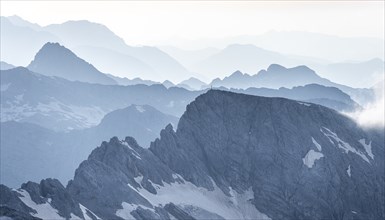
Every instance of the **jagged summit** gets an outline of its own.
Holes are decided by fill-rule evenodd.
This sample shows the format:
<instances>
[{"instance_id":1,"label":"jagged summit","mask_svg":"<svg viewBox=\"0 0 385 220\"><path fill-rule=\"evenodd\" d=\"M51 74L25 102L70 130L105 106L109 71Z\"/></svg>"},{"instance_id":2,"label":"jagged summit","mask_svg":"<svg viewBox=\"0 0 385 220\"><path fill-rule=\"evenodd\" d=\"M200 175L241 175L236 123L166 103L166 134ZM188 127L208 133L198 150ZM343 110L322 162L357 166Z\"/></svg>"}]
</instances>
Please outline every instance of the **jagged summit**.
<instances>
[{"instance_id":1,"label":"jagged summit","mask_svg":"<svg viewBox=\"0 0 385 220\"><path fill-rule=\"evenodd\" d=\"M367 203L372 192L371 186L358 179L352 178L346 172L347 167L355 167L356 172L380 172L383 166L383 161L379 156L371 158L371 151L380 156L383 151L381 139L374 140L351 120L333 110L317 105L280 98L270 98L239 94L215 90L210 90L189 104L175 132L168 128L161 132L161 138L152 143L150 150L174 171L180 174L184 179L204 188L213 189L213 180L218 187L230 194L232 189L238 192L245 192L251 187L254 193L254 203L259 211L273 218L306 218L306 210L321 219L336 212L351 214L336 202L328 206L322 204L338 191L327 190L314 194L313 187L325 190L337 174L341 180L333 183L337 190L348 183L360 185L360 190L350 189L340 199L352 210L358 209L355 202L349 198L353 194L364 197L361 204L366 209L371 209ZM292 196L281 195L276 199L274 193L282 189L293 192ZM305 201L313 206L312 210L300 204ZM296 209L305 211L295 214L290 211ZM299 178L306 186L296 183ZM371 144L371 150L366 147ZM326 167L333 167L329 171Z\"/></svg>"},{"instance_id":2,"label":"jagged summit","mask_svg":"<svg viewBox=\"0 0 385 220\"><path fill-rule=\"evenodd\" d=\"M287 88L291 88L295 86L302 86L314 83L324 85L334 85L332 82L319 76L311 69L306 66L299 66L288 68L278 64L270 64L266 70L260 70L257 74L251 75L242 73L238 71L225 78L222 80L216 79L212 81L211 85L218 87L223 86L229 88L244 88L244 89L252 87L259 88L275 88L277 89L283 87Z\"/></svg>"},{"instance_id":3,"label":"jagged summit","mask_svg":"<svg viewBox=\"0 0 385 220\"><path fill-rule=\"evenodd\" d=\"M52 43L48 42L37 53L33 61L29 64L27 68L31 70L45 75L61 77L73 81L77 81L93 83L106 84L117 84L114 80L97 70L94 66L82 59L77 56L70 50L63 46L58 43Z\"/></svg>"},{"instance_id":4,"label":"jagged summit","mask_svg":"<svg viewBox=\"0 0 385 220\"><path fill-rule=\"evenodd\" d=\"M115 137L93 150L88 159L82 162L66 189L73 199L103 219L168 219L173 216L177 219L335 219L343 218L379 219L383 217L385 204L380 195L384 194L384 161L382 156L384 152L383 138L362 130L355 122L331 109L318 105L281 98L272 98L247 95L211 89L198 97L188 105L175 130L170 124L162 130L159 138L154 141L149 149L143 149L131 136L121 140Z\"/></svg>"}]
</instances>

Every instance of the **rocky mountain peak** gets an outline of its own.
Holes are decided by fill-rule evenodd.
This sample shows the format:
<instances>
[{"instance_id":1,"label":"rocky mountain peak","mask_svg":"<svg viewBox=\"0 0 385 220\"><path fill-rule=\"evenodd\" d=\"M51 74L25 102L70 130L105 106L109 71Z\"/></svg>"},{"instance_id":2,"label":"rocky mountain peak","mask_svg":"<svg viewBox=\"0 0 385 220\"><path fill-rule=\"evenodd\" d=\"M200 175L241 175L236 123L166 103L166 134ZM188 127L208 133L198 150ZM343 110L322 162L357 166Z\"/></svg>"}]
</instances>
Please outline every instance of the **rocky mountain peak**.
<instances>
[{"instance_id":1,"label":"rocky mountain peak","mask_svg":"<svg viewBox=\"0 0 385 220\"><path fill-rule=\"evenodd\" d=\"M160 137L154 141L148 150L139 146L133 137L126 137L123 141L115 137L108 142L103 142L76 170L74 178L67 186L66 191L73 199L103 219L131 218L142 219L169 219L171 215L178 219L329 219L349 218L370 219L378 219L383 216L385 204L380 195L384 193L383 181L384 147L383 137L375 135L358 127L356 123L335 111L320 105L280 98L271 98L254 96L216 90L209 90L188 105L175 131L170 123L161 132ZM37 184L26 184L32 199L35 191L42 192L42 201L36 200L36 204L52 198L51 205L62 213L75 213L76 209L72 208L70 200L64 206L54 205L54 198L67 198L60 184L53 180ZM7 200L7 204L18 204L17 196L4 189L13 198Z\"/></svg>"},{"instance_id":2,"label":"rocky mountain peak","mask_svg":"<svg viewBox=\"0 0 385 220\"><path fill-rule=\"evenodd\" d=\"M80 58L70 50L63 46L58 43L53 43L49 42L44 45L36 54L33 61L29 64L27 68L31 70L45 75L61 77L73 81L79 81L92 83L107 84L109 85L117 83L115 81L103 73L99 71L92 65L84 60Z\"/></svg>"}]
</instances>

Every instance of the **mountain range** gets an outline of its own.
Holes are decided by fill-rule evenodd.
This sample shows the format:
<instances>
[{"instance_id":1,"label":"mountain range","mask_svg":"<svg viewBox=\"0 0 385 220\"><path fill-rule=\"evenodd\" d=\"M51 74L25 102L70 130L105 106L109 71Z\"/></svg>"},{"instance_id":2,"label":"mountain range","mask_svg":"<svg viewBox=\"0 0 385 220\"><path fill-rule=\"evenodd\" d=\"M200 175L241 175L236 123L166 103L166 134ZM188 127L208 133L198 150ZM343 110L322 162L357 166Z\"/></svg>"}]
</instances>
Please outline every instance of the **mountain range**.
<instances>
[{"instance_id":1,"label":"mountain range","mask_svg":"<svg viewBox=\"0 0 385 220\"><path fill-rule=\"evenodd\" d=\"M294 67L294 66L305 65L315 70L320 76L351 87L366 88L370 87L384 77L384 62L381 58L372 57L368 60L360 61L348 61L334 62L326 60L303 56L298 56L290 54L276 52L258 47L253 44L231 44L222 49L215 50L211 48L204 49L197 51L180 50L168 47L161 47L172 56L181 63L185 63L186 68L194 72L200 73L208 78L225 77L224 73L234 72L238 70L249 73L256 73L273 63L285 66Z\"/></svg>"},{"instance_id":2,"label":"mountain range","mask_svg":"<svg viewBox=\"0 0 385 220\"><path fill-rule=\"evenodd\" d=\"M174 87L166 88L162 85L157 84L149 85L104 85L84 82L74 81L74 76L65 71L61 72L66 79L55 76L46 76L21 67L0 72L1 79L2 159L2 176L7 180L3 183L14 187L28 180L37 181L42 178L53 177L65 182L70 179L78 163L88 155L92 148L102 141L114 136L122 138L127 135L135 136L141 146L148 147L150 142L157 137L160 130L168 123L177 124L178 119L184 111L188 103L207 90L191 91L182 88ZM312 103L320 104L340 111L347 112L361 108L349 95L336 88L313 84L290 88L273 89L262 88L232 89L222 88L220 89L241 93L271 97L284 97L298 100L305 105ZM71 60L71 62L83 64L92 70L96 69L58 44L47 44L48 47L54 47L55 53L50 54L50 50L46 51L45 57L54 57L58 50L64 50L58 54L64 54L63 60ZM49 67L55 68L54 63L58 62L58 69L60 69L60 59L56 58L55 62L49 62L43 59L39 61L40 69L45 70ZM198 83L184 83L202 87L202 82L192 78L189 81ZM29 160L32 154L35 160ZM30 136L35 137L31 142ZM71 65L72 69L78 65ZM172 115L167 115L161 112L165 112Z\"/></svg>"},{"instance_id":3,"label":"mountain range","mask_svg":"<svg viewBox=\"0 0 385 220\"><path fill-rule=\"evenodd\" d=\"M12 189L0 184L2 215L17 218L30 218L57 219L61 218L102 219L307 219L381 219L385 216L384 191L384 138L383 132L362 129L355 122L335 111L320 105L279 98L261 97L209 89L188 105L175 130L170 124L160 132L160 137L153 141L149 149L141 148L132 136L121 140L115 137L95 148L86 160L79 165L72 180L65 187L56 179L43 179L40 183L30 182L23 184L20 189Z\"/></svg>"},{"instance_id":4,"label":"mountain range","mask_svg":"<svg viewBox=\"0 0 385 220\"><path fill-rule=\"evenodd\" d=\"M325 61L334 63L358 60L369 60L377 57L384 60L384 55L382 49L384 46L384 39L368 37L350 37L336 36L320 33L301 31L279 31L274 30L258 35L241 35L229 37L215 38L185 39L174 39L173 43L174 47L187 48L204 48L210 45L210 48L224 48L229 45L234 44L252 45L272 51L276 51L287 55L289 54L300 57L320 61Z\"/></svg>"},{"instance_id":5,"label":"mountain range","mask_svg":"<svg viewBox=\"0 0 385 220\"><path fill-rule=\"evenodd\" d=\"M150 105L161 111L179 118L184 111L187 104L200 94L204 93L207 90L191 91L182 88L174 87L167 88L162 85L156 84L148 86L142 84L125 86L93 84L76 81L70 81L59 77L45 76L31 71L22 67L18 67L10 70L1 71L1 118L2 122L7 121L30 122L55 131L67 131L92 127L100 123L101 119L109 112L126 107L132 104L143 105ZM347 95L339 95L343 92L330 88L324 88L332 92L324 92L320 93L318 87L305 87L308 94L314 94L303 99L298 92L297 94L288 96L286 92L278 92L271 90L267 93L258 93L263 90L238 90L236 91L246 93L254 91L253 95L280 96L305 101L315 101L320 104L319 99L326 99L332 102L339 102L339 105L325 102L324 105L343 111L351 111L358 105ZM315 73L310 71L312 77L316 76ZM309 79L308 83L316 83ZM283 67L275 66L281 69L286 69ZM308 70L305 66L300 68ZM231 88L232 86L224 85ZM309 73L305 71L305 75Z\"/></svg>"},{"instance_id":6,"label":"mountain range","mask_svg":"<svg viewBox=\"0 0 385 220\"><path fill-rule=\"evenodd\" d=\"M161 85L153 85L149 86L143 85L122 86L116 85L104 85L70 81L56 77L50 77L35 73L22 67L18 67L10 70L1 71L1 117L2 121L14 121L34 123L47 128L58 131L87 128L98 124L105 114L114 110L126 107L132 104L143 105L147 104L152 106L161 111L178 117L182 114L188 102L201 93L180 88L175 87L168 89Z\"/></svg>"},{"instance_id":7,"label":"mountain range","mask_svg":"<svg viewBox=\"0 0 385 220\"><path fill-rule=\"evenodd\" d=\"M1 169L2 183L12 187L15 187L29 180L34 181L38 181L43 178L52 177L56 178L65 183L73 177L73 173L80 162L89 155L93 148L98 145L103 141L115 136L122 139L128 135L135 136L140 145L147 148L150 146L150 142L159 137L159 132L168 124L177 125L178 118L162 113L150 106L146 105L132 105L125 108L116 110L105 115L99 124L90 128L66 132L54 131L32 123L9 121L1 123Z\"/></svg>"},{"instance_id":8,"label":"mountain range","mask_svg":"<svg viewBox=\"0 0 385 220\"><path fill-rule=\"evenodd\" d=\"M1 27L2 25L1 37L3 45L1 49L2 56L2 60L17 65L26 66L32 59L35 53L47 42L57 42L64 45L89 62L95 64L97 68L104 72L108 72L127 77L133 78L138 77L161 81L167 79L173 79L180 81L189 78L191 73L187 70L174 59L160 50L154 47L135 47L129 46L119 37L103 25L86 21L69 21L62 24L55 24L42 27L30 23L17 17L1 17ZM20 51L23 51L23 57L20 56Z\"/></svg>"},{"instance_id":9,"label":"mountain range","mask_svg":"<svg viewBox=\"0 0 385 220\"><path fill-rule=\"evenodd\" d=\"M321 77L313 70L306 66L300 66L289 68L276 64L272 64L265 70L260 70L257 74L251 75L237 71L229 76L222 79L222 80L218 78L213 80L210 84L210 86L215 87L238 88L242 89L253 88L278 88L282 87L291 88L297 86L303 86L309 84L318 84L326 86L330 86L338 88L346 93L355 101L362 105L365 105L373 100L374 97L373 90L369 89L358 89L335 83L327 79Z\"/></svg>"},{"instance_id":10,"label":"mountain range","mask_svg":"<svg viewBox=\"0 0 385 220\"><path fill-rule=\"evenodd\" d=\"M74 52L102 72L116 75L122 78L138 78L160 82L167 80L172 80L174 84L192 77L208 82L216 77L225 77L227 73L239 70L243 72L255 73L273 63L291 67L305 65L315 70L320 76L325 77L335 82L357 88L368 88L384 78L384 59L382 51L378 48L383 48L383 40L373 38L344 38L313 33L299 32L270 32L260 36L239 36L232 39L226 39L217 47L207 47L197 50L188 50L167 46L152 47L146 46L131 46L104 25L83 20L65 22L61 24L54 24L43 27L29 22L17 16L1 17L2 30L1 35L3 44L1 48L2 60L17 66L27 66L39 49L47 42L57 42ZM215 46L221 39L209 40ZM302 44L292 44L300 38ZM329 49L333 47L333 54Z\"/></svg>"},{"instance_id":11,"label":"mountain range","mask_svg":"<svg viewBox=\"0 0 385 220\"><path fill-rule=\"evenodd\" d=\"M6 70L14 68L14 67L16 67L11 64L1 61L0 62L0 70Z\"/></svg>"}]
</instances>

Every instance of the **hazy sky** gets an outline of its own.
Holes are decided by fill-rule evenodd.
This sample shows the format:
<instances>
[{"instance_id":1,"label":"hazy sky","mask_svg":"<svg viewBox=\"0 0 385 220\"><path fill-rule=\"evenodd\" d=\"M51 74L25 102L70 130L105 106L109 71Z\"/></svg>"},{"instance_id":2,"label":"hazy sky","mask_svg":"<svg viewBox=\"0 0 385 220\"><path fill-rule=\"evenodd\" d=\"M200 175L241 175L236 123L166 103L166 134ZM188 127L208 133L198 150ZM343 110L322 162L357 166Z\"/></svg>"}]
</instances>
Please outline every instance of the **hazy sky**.
<instances>
[{"instance_id":1,"label":"hazy sky","mask_svg":"<svg viewBox=\"0 0 385 220\"><path fill-rule=\"evenodd\" d=\"M180 2L172 1L56 1L5 1L1 0L1 16L18 15L27 20L43 25L64 22L68 20L81 20L85 19L104 24L131 45L140 44L152 44L156 42L180 38L184 39L211 38L233 36L246 34L250 35L263 33L272 30L291 30L308 31L343 36L366 36L384 38L384 1L331 1L327 2L313 1L308 2L300 1L293 2L283 1L268 2L262 1L219 1L199 2L185 1Z\"/></svg>"}]
</instances>

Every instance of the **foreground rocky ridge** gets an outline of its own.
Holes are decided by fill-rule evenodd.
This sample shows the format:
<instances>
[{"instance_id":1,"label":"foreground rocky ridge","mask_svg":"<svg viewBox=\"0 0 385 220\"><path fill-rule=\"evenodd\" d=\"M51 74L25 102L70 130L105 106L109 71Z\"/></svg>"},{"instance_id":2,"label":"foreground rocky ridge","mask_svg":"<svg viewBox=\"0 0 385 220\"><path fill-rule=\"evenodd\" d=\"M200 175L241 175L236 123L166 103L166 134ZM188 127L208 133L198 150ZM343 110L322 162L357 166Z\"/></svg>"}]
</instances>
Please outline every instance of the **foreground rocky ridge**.
<instances>
[{"instance_id":1,"label":"foreground rocky ridge","mask_svg":"<svg viewBox=\"0 0 385 220\"><path fill-rule=\"evenodd\" d=\"M57 181L51 179L43 180L40 184L32 183L24 184L20 190L13 190L1 185L2 196L0 208L2 215L8 216L16 214L42 218L52 212L63 218L106 219L307 219L380 219L384 218L384 140L383 134L362 130L354 122L333 110L318 105L279 98L266 98L220 91L210 90L188 105L186 111L181 118L175 132L170 124L161 133L160 138L155 140L149 149L141 148L131 136L121 140L114 138L95 149L76 171L74 178L65 188Z\"/></svg>"}]
</instances>

